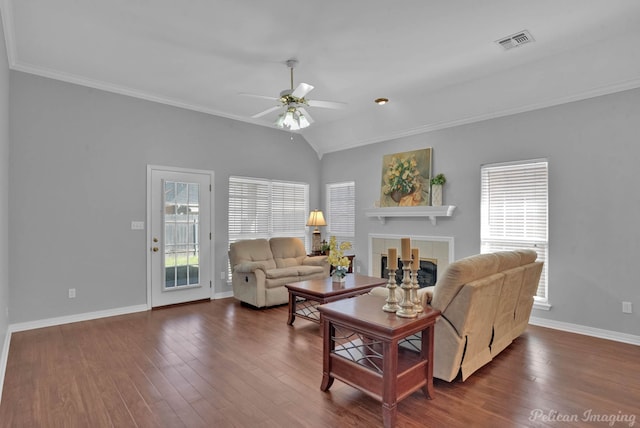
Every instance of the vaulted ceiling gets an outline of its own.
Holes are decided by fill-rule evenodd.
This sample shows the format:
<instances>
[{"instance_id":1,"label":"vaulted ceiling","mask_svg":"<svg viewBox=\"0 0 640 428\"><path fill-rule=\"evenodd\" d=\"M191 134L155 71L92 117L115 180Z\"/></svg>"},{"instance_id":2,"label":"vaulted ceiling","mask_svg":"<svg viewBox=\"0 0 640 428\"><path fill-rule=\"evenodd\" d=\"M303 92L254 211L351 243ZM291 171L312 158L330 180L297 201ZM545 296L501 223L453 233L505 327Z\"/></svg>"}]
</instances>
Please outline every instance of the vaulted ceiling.
<instances>
[{"instance_id":1,"label":"vaulted ceiling","mask_svg":"<svg viewBox=\"0 0 640 428\"><path fill-rule=\"evenodd\" d=\"M640 0L439 0L361 0L287 1L189 0L0 0L11 69L17 70L177 106L272 128L278 111L256 119L250 116L276 105L273 100L241 96L246 93L276 97L291 85L286 60L295 57L299 62L294 72L295 85L303 81L316 87L306 98L347 103L345 110L307 108L315 122L299 133L321 154L413 134L640 87ZM495 42L527 29L534 41L506 50ZM391 100L381 107L372 101L382 96Z\"/></svg>"}]
</instances>

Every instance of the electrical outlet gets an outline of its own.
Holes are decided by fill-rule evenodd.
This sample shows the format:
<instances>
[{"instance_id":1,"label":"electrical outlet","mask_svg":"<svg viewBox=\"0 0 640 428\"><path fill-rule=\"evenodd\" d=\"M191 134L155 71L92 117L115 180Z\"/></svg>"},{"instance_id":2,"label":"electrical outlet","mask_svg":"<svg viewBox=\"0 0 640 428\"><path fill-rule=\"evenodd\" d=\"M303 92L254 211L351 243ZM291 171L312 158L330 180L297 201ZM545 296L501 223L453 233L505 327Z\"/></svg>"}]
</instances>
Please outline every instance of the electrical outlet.
<instances>
[{"instance_id":1,"label":"electrical outlet","mask_svg":"<svg viewBox=\"0 0 640 428\"><path fill-rule=\"evenodd\" d=\"M625 313L632 313L632 302L622 302L622 312Z\"/></svg>"},{"instance_id":2,"label":"electrical outlet","mask_svg":"<svg viewBox=\"0 0 640 428\"><path fill-rule=\"evenodd\" d=\"M71 298L76 298L76 289L74 288L70 288L68 291L68 297Z\"/></svg>"},{"instance_id":3,"label":"electrical outlet","mask_svg":"<svg viewBox=\"0 0 640 428\"><path fill-rule=\"evenodd\" d=\"M356 271L359 275L361 271L361 266L359 265L357 265L356 267Z\"/></svg>"},{"instance_id":4,"label":"electrical outlet","mask_svg":"<svg viewBox=\"0 0 640 428\"><path fill-rule=\"evenodd\" d=\"M145 225L144 221L132 221L131 224L131 230L144 230L144 225Z\"/></svg>"},{"instance_id":5,"label":"electrical outlet","mask_svg":"<svg viewBox=\"0 0 640 428\"><path fill-rule=\"evenodd\" d=\"M226 273L225 271L221 271L220 275L220 279L223 280L227 279L226 278Z\"/></svg>"}]
</instances>

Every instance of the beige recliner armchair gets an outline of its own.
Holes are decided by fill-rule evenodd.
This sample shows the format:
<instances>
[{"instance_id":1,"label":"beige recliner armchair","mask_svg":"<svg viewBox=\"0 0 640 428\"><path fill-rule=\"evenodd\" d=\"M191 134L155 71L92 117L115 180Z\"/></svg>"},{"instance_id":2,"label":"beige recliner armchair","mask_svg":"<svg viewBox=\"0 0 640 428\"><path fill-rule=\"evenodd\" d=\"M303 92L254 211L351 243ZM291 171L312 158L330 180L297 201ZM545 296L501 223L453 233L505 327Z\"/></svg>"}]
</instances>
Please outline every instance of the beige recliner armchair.
<instances>
[{"instance_id":1,"label":"beige recliner armchair","mask_svg":"<svg viewBox=\"0 0 640 428\"><path fill-rule=\"evenodd\" d=\"M232 284L235 298L258 308L288 303L288 294L285 284L305 280L327 278L329 274L329 264L326 256L307 256L303 242L299 238L287 237L247 240L239 241L230 245L229 256L232 272Z\"/></svg>"}]
</instances>

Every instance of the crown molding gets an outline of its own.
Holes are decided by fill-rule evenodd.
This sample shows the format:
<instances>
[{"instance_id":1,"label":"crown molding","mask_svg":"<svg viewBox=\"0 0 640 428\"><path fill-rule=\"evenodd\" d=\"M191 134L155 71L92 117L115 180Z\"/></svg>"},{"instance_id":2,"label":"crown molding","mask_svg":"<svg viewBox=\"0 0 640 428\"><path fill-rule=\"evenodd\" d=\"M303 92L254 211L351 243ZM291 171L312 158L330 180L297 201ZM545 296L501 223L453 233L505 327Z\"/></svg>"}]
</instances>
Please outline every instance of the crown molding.
<instances>
[{"instance_id":1,"label":"crown molding","mask_svg":"<svg viewBox=\"0 0 640 428\"><path fill-rule=\"evenodd\" d=\"M287 134L295 134L301 136L305 141L315 151L319 158L322 158L316 145L310 143L304 136L302 132L291 131L277 128L268 123L245 117L226 113L199 105L187 103L174 99L165 97L107 82L90 79L80 76L36 66L17 61L10 61L10 68L13 70L82 86L162 104L206 114L213 116L225 118L271 129Z\"/></svg>"},{"instance_id":2,"label":"crown molding","mask_svg":"<svg viewBox=\"0 0 640 428\"><path fill-rule=\"evenodd\" d=\"M186 103L179 100L161 96L131 88L103 81L91 79L69 73L59 71L36 66L26 63L17 60L12 67L13 70L35 75L104 91L132 97L153 102L172 106L239 121L259 125L258 123L242 116L234 115L211 109L196 104Z\"/></svg>"},{"instance_id":3,"label":"crown molding","mask_svg":"<svg viewBox=\"0 0 640 428\"><path fill-rule=\"evenodd\" d=\"M589 89L570 95L554 98L536 103L519 106L479 115L475 115L455 120L438 122L387 134L373 138L360 140L350 144L342 144L338 147L331 148L321 153L321 156L325 154L387 141L440 130L508 116L556 106L606 95L633 89L640 88L640 77L637 77Z\"/></svg>"}]
</instances>

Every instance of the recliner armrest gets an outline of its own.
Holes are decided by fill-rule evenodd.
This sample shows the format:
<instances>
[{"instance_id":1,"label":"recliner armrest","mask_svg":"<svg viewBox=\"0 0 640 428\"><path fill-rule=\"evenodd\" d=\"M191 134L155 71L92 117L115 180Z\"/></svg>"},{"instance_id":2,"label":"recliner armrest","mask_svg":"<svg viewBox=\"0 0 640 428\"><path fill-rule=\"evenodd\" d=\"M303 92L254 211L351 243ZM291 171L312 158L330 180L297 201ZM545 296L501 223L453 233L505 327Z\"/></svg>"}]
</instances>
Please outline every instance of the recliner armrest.
<instances>
[{"instance_id":1,"label":"recliner armrest","mask_svg":"<svg viewBox=\"0 0 640 428\"><path fill-rule=\"evenodd\" d=\"M257 261L255 262L245 262L238 264L233 267L233 272L246 273L251 273L257 270L261 270L266 273L268 268L264 262Z\"/></svg>"}]
</instances>

